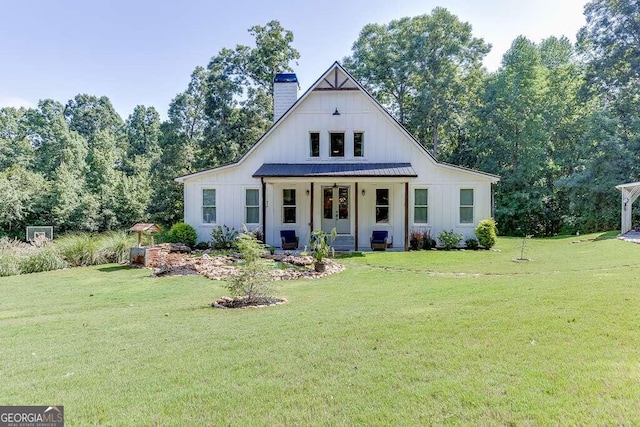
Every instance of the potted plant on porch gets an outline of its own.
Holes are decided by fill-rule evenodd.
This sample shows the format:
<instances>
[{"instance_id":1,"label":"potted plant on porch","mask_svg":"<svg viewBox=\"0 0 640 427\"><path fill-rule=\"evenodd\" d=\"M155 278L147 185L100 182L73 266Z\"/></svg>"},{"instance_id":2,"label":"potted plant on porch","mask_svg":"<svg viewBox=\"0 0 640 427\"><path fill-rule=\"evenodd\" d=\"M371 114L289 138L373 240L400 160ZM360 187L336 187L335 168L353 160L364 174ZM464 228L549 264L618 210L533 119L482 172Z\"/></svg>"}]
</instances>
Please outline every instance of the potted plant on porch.
<instances>
[{"instance_id":1,"label":"potted plant on porch","mask_svg":"<svg viewBox=\"0 0 640 427\"><path fill-rule=\"evenodd\" d=\"M324 259L332 248L330 244L335 240L337 233L335 228L333 228L330 234L327 233L321 230L315 230L311 233L310 240L310 247L313 251L312 255L315 261L314 266L316 272L324 272L326 265L323 261Z\"/></svg>"}]
</instances>

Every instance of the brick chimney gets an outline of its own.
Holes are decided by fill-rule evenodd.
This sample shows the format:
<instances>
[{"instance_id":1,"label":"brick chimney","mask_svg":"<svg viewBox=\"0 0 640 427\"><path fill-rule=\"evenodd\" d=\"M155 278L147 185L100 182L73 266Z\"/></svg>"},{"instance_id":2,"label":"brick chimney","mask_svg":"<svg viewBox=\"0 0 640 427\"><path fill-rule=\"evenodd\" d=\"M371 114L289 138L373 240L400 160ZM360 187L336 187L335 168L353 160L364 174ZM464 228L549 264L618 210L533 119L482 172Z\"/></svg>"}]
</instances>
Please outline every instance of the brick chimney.
<instances>
[{"instance_id":1,"label":"brick chimney","mask_svg":"<svg viewBox=\"0 0 640 427\"><path fill-rule=\"evenodd\" d=\"M298 96L298 82L296 74L292 73L278 73L274 79L274 122L281 118L296 101Z\"/></svg>"}]
</instances>

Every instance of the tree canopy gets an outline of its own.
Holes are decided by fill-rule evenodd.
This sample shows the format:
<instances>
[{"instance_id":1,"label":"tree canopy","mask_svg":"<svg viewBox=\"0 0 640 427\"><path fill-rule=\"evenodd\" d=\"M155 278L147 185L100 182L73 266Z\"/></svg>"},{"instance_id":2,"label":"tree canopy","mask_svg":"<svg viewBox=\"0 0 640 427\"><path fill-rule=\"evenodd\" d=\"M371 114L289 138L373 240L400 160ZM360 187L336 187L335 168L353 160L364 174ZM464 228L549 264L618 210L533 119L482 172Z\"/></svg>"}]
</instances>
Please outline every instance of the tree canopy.
<instances>
[{"instance_id":1,"label":"tree canopy","mask_svg":"<svg viewBox=\"0 0 640 427\"><path fill-rule=\"evenodd\" d=\"M502 179L495 189L495 215L501 233L550 235L611 229L619 227L617 183L640 180L640 3L636 0L591 0L585 7L586 25L579 31L575 47L567 38L550 36L537 43L521 36L515 39L496 72L488 72L481 64L491 45L474 35L472 26L440 7L428 14L393 20L385 24L368 24L362 29L343 65L439 160L498 174ZM294 35L276 20L249 28L254 44L223 48L204 66L195 66L187 87L171 101L165 121L153 106L138 105L126 119L120 117L107 97L80 93L65 104L45 98L34 108L0 108L0 234L22 236L26 225L53 225L60 231L76 230L95 231L129 227L135 221L153 221L170 225L183 219L182 188L173 178L227 163L244 154L272 124L272 79L277 72L292 71L300 53L293 47Z\"/></svg>"}]
</instances>

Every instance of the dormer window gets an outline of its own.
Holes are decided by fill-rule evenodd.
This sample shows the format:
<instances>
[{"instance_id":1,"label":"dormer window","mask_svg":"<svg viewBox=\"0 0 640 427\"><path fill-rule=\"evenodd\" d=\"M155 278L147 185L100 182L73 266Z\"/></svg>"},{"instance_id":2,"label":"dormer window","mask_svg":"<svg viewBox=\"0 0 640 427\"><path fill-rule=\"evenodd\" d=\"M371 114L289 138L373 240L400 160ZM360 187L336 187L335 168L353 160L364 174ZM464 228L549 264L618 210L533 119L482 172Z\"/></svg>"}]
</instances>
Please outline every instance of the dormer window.
<instances>
[{"instance_id":1,"label":"dormer window","mask_svg":"<svg viewBox=\"0 0 640 427\"><path fill-rule=\"evenodd\" d=\"M344 133L330 133L330 157L344 157L345 153Z\"/></svg>"},{"instance_id":2,"label":"dormer window","mask_svg":"<svg viewBox=\"0 0 640 427\"><path fill-rule=\"evenodd\" d=\"M310 157L319 157L320 155L320 134L317 132L311 132L310 135Z\"/></svg>"},{"instance_id":3,"label":"dormer window","mask_svg":"<svg viewBox=\"0 0 640 427\"><path fill-rule=\"evenodd\" d=\"M354 157L363 157L364 153L364 148L363 133L361 132L354 132L354 145L353 149Z\"/></svg>"}]
</instances>

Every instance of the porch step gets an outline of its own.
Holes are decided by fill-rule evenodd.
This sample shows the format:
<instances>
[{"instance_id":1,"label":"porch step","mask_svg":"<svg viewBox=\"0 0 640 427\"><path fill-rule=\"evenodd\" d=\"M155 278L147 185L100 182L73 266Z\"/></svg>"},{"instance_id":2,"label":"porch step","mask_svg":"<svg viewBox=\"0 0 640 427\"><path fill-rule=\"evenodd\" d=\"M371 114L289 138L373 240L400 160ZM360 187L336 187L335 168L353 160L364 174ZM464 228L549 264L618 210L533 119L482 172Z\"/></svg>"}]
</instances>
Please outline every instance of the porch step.
<instances>
[{"instance_id":1,"label":"porch step","mask_svg":"<svg viewBox=\"0 0 640 427\"><path fill-rule=\"evenodd\" d=\"M355 240L354 236L350 235L338 235L331 245L336 251L349 251L354 250L355 244Z\"/></svg>"}]
</instances>

